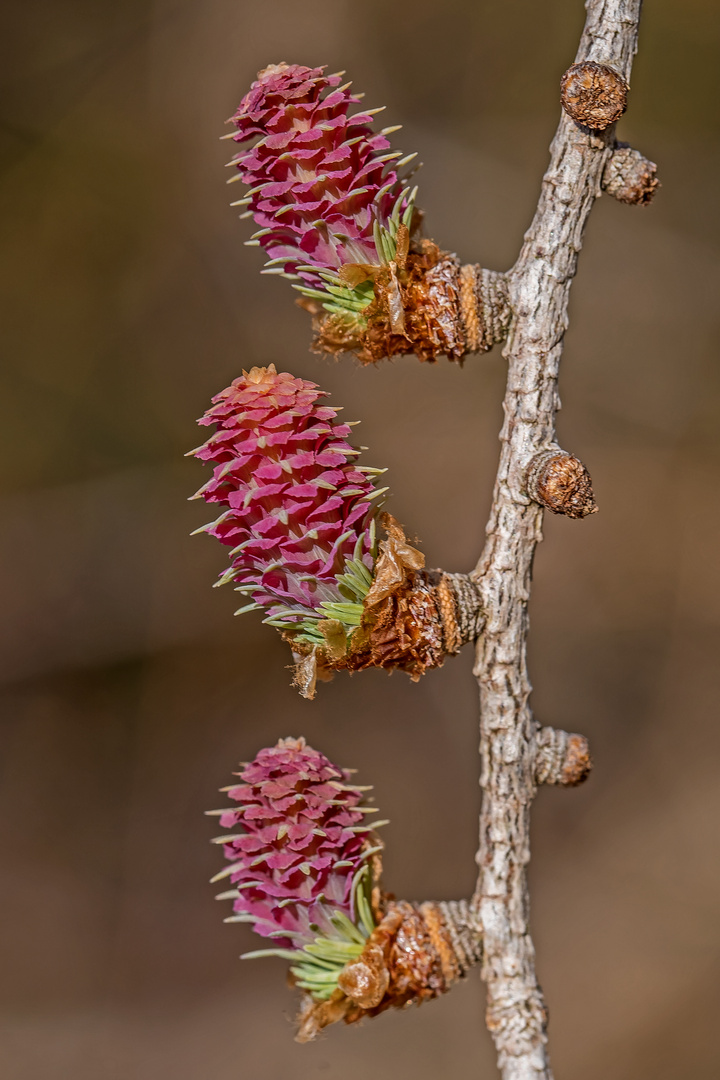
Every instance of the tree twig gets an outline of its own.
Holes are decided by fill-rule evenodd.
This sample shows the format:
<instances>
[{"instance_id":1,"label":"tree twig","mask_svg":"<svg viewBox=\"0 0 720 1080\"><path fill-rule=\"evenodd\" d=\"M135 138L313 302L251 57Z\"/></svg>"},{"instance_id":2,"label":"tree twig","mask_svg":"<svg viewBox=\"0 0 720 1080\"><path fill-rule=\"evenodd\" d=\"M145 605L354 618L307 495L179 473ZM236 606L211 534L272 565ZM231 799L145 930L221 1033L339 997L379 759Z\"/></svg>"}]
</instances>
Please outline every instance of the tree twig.
<instances>
[{"instance_id":1,"label":"tree twig","mask_svg":"<svg viewBox=\"0 0 720 1080\"><path fill-rule=\"evenodd\" d=\"M526 868L529 858L529 813L537 782L536 764L539 729L529 706L530 685L526 660L527 613L533 553L542 535L542 506L527 495L527 467L535 456L555 447L558 369L568 317L569 292L589 212L601 189L604 170L615 145L614 124L602 131L586 129L564 114L553 142L536 212L515 267L507 274L513 319L504 353L509 365L499 463L485 548L473 576L481 592L487 623L478 641L475 671L480 687L483 804L480 818L479 873L474 902L478 933L483 938L483 975L488 987L487 1024L494 1039L504 1080L551 1080L546 1031L547 1013L535 972L534 950L529 930L529 910ZM609 66L628 83L636 42L641 0L587 0L587 19L575 61Z\"/></svg>"}]
</instances>

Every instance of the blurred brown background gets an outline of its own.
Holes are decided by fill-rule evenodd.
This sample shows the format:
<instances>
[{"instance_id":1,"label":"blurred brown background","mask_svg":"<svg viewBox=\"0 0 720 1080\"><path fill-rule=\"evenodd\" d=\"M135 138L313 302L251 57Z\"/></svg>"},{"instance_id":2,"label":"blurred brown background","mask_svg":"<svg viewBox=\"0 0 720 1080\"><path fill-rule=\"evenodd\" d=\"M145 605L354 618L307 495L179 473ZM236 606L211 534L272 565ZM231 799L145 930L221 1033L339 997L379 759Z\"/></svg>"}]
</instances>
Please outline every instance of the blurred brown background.
<instances>
[{"instance_id":1,"label":"blurred brown background","mask_svg":"<svg viewBox=\"0 0 720 1080\"><path fill-rule=\"evenodd\" d=\"M259 252L242 246L252 230L228 208L223 125L259 68L281 59L346 69L369 106L387 104L384 123L406 123L395 145L420 152L427 233L464 257L501 270L511 264L531 215L556 120L559 76L572 59L583 17L581 0L365 0L264 0L30 0L7 7L2 45L3 386L0 397L2 714L2 1073L5 1080L297 1080L496 1075L477 973L443 1000L299 1047L292 1040L293 1003L280 961L239 963L253 936L243 927L225 926L208 879L221 865L207 817L236 762L281 736L302 734L342 765L358 767L388 818L386 884L404 898L429 899L470 894L479 805L476 698L469 650L415 686L402 675L339 677L308 705L289 688L288 655L275 633L251 615L233 621L235 595L209 586L225 564L220 545L188 533L208 518L186 498L204 480L200 466L181 455L200 440L193 420L241 368L270 361L324 384L361 426L369 464L389 465L393 511L422 542L430 565L467 570L479 553L496 460L505 364L497 351L460 367L405 359L370 371L308 355L309 327L285 283L259 275ZM720 643L718 285L718 8L708 0L659 0L646 6L630 107L619 134L659 162L663 187L654 206L640 211L601 199L593 212L573 296L561 390L560 439L591 466L601 513L584 523L550 519L536 562L531 655L535 710L542 721L589 734L597 767L585 789L540 791L535 808L531 885L539 973L550 1004L553 1060L558 1078L639 1080L719 1076L720 939L718 649Z\"/></svg>"}]
</instances>

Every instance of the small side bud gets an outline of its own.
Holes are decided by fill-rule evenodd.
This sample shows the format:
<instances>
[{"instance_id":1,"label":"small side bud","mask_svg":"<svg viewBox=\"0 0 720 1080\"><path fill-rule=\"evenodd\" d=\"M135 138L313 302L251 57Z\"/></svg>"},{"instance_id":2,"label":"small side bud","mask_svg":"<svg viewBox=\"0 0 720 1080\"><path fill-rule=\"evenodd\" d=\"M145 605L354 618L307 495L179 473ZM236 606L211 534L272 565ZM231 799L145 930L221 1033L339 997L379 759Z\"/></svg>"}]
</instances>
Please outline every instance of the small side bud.
<instances>
[{"instance_id":1,"label":"small side bud","mask_svg":"<svg viewBox=\"0 0 720 1080\"><path fill-rule=\"evenodd\" d=\"M580 519L596 512L598 508L594 500L591 477L585 465L577 458L558 448L550 448L535 455L527 467L525 475L526 492L531 498L555 514L562 514L571 518Z\"/></svg>"},{"instance_id":2,"label":"small side bud","mask_svg":"<svg viewBox=\"0 0 720 1080\"><path fill-rule=\"evenodd\" d=\"M536 783L569 786L576 786L586 780L592 768L588 739L581 735L568 733L551 727L542 727L538 734L536 748L535 777Z\"/></svg>"},{"instance_id":3,"label":"small side bud","mask_svg":"<svg viewBox=\"0 0 720 1080\"><path fill-rule=\"evenodd\" d=\"M594 130L603 131L620 118L626 109L627 101L628 85L619 73L609 66L590 61L571 65L563 75L561 81L561 104L566 113L579 124Z\"/></svg>"},{"instance_id":4,"label":"small side bud","mask_svg":"<svg viewBox=\"0 0 720 1080\"><path fill-rule=\"evenodd\" d=\"M657 167L655 163L647 159L638 151L623 143L618 143L605 167L602 179L602 189L621 202L632 205L646 205L650 203L661 184L656 175Z\"/></svg>"}]
</instances>

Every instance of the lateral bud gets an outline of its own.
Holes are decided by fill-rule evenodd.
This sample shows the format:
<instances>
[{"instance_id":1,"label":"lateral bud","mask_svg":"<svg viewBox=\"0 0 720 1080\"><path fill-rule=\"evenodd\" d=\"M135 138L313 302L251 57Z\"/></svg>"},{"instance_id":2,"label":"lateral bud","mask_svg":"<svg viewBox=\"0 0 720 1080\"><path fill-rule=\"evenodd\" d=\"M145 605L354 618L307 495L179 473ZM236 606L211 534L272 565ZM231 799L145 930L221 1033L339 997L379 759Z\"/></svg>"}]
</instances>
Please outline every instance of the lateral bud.
<instances>
[{"instance_id":1,"label":"lateral bud","mask_svg":"<svg viewBox=\"0 0 720 1080\"><path fill-rule=\"evenodd\" d=\"M338 987L327 1001L317 1002L306 994L300 1011L297 1042L312 1041L322 1029L340 1020L349 1024L377 1015L389 1008L401 1008L437 997L446 992L481 958L481 945L467 901L429 902L418 904L387 899L381 921L368 938L362 953L357 959L346 964L338 979Z\"/></svg>"},{"instance_id":2,"label":"lateral bud","mask_svg":"<svg viewBox=\"0 0 720 1080\"><path fill-rule=\"evenodd\" d=\"M657 167L655 163L647 159L638 151L624 143L618 143L606 164L602 179L602 189L620 202L632 205L646 205L650 203L661 184L656 175Z\"/></svg>"},{"instance_id":3,"label":"lateral bud","mask_svg":"<svg viewBox=\"0 0 720 1080\"><path fill-rule=\"evenodd\" d=\"M592 768L588 739L581 735L567 732L550 727L544 727L539 730L536 743L535 776L535 783L568 786L576 786L586 780Z\"/></svg>"},{"instance_id":4,"label":"lateral bud","mask_svg":"<svg viewBox=\"0 0 720 1080\"><path fill-rule=\"evenodd\" d=\"M603 131L620 118L626 108L627 103L628 85L621 75L610 66L590 61L573 64L563 75L561 81L561 103L564 110L574 121L592 130Z\"/></svg>"},{"instance_id":5,"label":"lateral bud","mask_svg":"<svg viewBox=\"0 0 720 1080\"><path fill-rule=\"evenodd\" d=\"M598 508L594 499L591 477L586 467L579 459L557 447L551 447L536 454L529 463L525 472L525 485L528 496L555 514L561 514L577 520L597 512Z\"/></svg>"}]
</instances>

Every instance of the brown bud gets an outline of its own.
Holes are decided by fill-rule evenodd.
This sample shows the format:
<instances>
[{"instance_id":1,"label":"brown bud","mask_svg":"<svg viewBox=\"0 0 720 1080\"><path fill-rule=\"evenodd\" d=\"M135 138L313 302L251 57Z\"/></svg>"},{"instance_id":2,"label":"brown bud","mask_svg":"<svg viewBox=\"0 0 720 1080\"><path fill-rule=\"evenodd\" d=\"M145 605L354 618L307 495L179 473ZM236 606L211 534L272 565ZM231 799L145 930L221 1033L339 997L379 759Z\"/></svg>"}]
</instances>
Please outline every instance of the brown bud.
<instances>
[{"instance_id":1,"label":"brown bud","mask_svg":"<svg viewBox=\"0 0 720 1080\"><path fill-rule=\"evenodd\" d=\"M536 745L535 778L537 784L542 783L567 786L577 786L587 778L592 768L588 739L581 735L568 733L551 727L542 727L538 733Z\"/></svg>"},{"instance_id":2,"label":"brown bud","mask_svg":"<svg viewBox=\"0 0 720 1080\"><path fill-rule=\"evenodd\" d=\"M603 190L625 204L644 205L651 201L660 185L660 181L656 177L657 165L626 144L618 143L605 167L602 179Z\"/></svg>"},{"instance_id":3,"label":"brown bud","mask_svg":"<svg viewBox=\"0 0 720 1080\"><path fill-rule=\"evenodd\" d=\"M540 452L532 458L525 472L525 484L528 495L551 512L577 519L583 518L597 511L589 472L580 460L557 447Z\"/></svg>"},{"instance_id":4,"label":"brown bud","mask_svg":"<svg viewBox=\"0 0 720 1080\"><path fill-rule=\"evenodd\" d=\"M360 960L379 946L383 952L387 974L386 992L376 1006L371 1007L373 1015L392 1007L402 1007L411 1002L419 1003L446 992L480 958L481 950L478 936L472 927L469 905L464 901L414 904L404 901L388 901L386 915L372 934Z\"/></svg>"},{"instance_id":5,"label":"brown bud","mask_svg":"<svg viewBox=\"0 0 720 1080\"><path fill-rule=\"evenodd\" d=\"M567 114L578 123L591 129L603 131L618 119L625 112L627 101L628 85L619 73L609 66L589 61L585 61L571 66L563 75L561 81L561 103Z\"/></svg>"}]
</instances>

